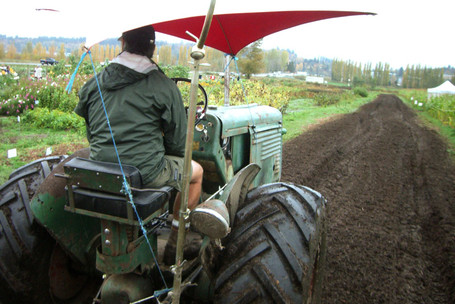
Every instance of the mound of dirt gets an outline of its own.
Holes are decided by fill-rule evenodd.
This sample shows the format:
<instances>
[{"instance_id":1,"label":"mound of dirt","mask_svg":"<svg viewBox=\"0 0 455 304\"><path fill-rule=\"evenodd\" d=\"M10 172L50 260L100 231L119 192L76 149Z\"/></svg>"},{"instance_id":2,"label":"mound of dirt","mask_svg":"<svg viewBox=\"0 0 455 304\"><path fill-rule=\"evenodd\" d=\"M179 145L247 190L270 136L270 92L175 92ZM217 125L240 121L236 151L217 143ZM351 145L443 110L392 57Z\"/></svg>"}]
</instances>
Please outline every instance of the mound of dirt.
<instances>
[{"instance_id":1,"label":"mound of dirt","mask_svg":"<svg viewBox=\"0 0 455 304\"><path fill-rule=\"evenodd\" d=\"M363 106L357 111L312 128L299 137L285 144L284 148L282 181L306 185L322 193L328 199L327 266L324 287L323 303L455 303L455 165L448 154L446 144L436 132L422 125L413 111L394 95L380 95L376 100Z\"/></svg>"}]
</instances>

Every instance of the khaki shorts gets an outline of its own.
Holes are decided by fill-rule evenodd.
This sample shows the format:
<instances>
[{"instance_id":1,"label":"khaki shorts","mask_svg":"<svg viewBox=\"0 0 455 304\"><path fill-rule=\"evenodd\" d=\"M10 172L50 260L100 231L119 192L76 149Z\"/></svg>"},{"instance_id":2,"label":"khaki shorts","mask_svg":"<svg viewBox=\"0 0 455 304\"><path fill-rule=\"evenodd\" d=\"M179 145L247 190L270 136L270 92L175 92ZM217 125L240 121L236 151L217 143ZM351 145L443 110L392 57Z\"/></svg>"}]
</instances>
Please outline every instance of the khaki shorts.
<instances>
[{"instance_id":1,"label":"khaki shorts","mask_svg":"<svg viewBox=\"0 0 455 304\"><path fill-rule=\"evenodd\" d=\"M163 169L154 180L146 185L146 187L156 188L165 186L166 185L171 186L175 188L179 191L181 191L181 187L183 174L184 164L184 158L180 157L165 155L164 158L165 165Z\"/></svg>"}]
</instances>

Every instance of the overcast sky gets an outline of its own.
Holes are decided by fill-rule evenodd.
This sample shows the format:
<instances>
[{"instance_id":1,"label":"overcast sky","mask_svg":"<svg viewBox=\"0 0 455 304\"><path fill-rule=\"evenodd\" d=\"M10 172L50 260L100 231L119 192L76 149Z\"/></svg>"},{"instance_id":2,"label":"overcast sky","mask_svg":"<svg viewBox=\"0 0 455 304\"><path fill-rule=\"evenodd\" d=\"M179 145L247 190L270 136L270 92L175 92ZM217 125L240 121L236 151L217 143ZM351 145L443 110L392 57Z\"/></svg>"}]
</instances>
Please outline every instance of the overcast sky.
<instances>
[{"instance_id":1,"label":"overcast sky","mask_svg":"<svg viewBox=\"0 0 455 304\"><path fill-rule=\"evenodd\" d=\"M266 1L261 0L217 0L215 13L226 13L283 10L335 10L373 12L377 16L352 16L319 21L303 25L266 37L263 42L263 49L278 48L295 50L299 57L307 58L328 57L364 63L371 62L389 63L395 68L415 64L432 67L455 66L455 44L453 36L453 0L414 1L408 0L315 0L311 1L293 0ZM150 19L150 23L195 15L206 15L210 0L161 0L157 1L147 0L118 2L101 0L80 0L76 1L56 0L5 0L2 5L2 14L0 20L0 35L29 37L46 36L73 37L86 37L91 33L101 30L110 30L104 26L109 20L115 20L120 24L127 24L131 21L143 19L145 14ZM55 9L60 12L37 10L41 8ZM114 31L108 38L116 37L120 34ZM157 39L168 39L158 35Z\"/></svg>"}]
</instances>

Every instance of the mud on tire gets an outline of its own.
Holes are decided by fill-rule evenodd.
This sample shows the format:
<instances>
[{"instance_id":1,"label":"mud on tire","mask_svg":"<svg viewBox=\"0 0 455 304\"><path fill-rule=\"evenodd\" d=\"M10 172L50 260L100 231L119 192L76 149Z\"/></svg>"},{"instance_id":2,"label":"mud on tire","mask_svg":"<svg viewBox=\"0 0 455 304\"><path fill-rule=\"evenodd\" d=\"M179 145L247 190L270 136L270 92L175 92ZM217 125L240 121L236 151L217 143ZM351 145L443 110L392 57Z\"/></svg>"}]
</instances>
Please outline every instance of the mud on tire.
<instances>
[{"instance_id":1,"label":"mud on tire","mask_svg":"<svg viewBox=\"0 0 455 304\"><path fill-rule=\"evenodd\" d=\"M277 183L259 187L249 193L244 204L240 206L235 219L233 230L223 242L226 249L222 251L219 261L219 269L215 283L215 303L316 303L320 300L322 273L325 255L324 207L326 203L324 198L318 193L308 188L291 184Z\"/></svg>"},{"instance_id":2,"label":"mud on tire","mask_svg":"<svg viewBox=\"0 0 455 304\"><path fill-rule=\"evenodd\" d=\"M29 203L35 192L54 167L63 160L66 156L56 156L37 160L14 171L7 182L0 187L0 300L6 303L19 303L20 299L15 298L15 295L24 294L40 283L35 281L39 276L39 266L35 263L40 257L42 248L51 246L53 242L43 228L35 224ZM22 271L26 268L30 271Z\"/></svg>"}]
</instances>

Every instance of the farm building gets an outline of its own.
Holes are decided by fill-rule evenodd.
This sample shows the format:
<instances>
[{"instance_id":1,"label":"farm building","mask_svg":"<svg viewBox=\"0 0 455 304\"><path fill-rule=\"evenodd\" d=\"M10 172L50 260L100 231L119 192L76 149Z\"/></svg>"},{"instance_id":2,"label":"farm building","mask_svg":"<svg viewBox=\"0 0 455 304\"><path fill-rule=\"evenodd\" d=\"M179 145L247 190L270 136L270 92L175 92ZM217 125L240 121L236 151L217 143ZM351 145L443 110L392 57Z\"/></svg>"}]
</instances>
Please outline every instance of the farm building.
<instances>
[{"instance_id":1,"label":"farm building","mask_svg":"<svg viewBox=\"0 0 455 304\"><path fill-rule=\"evenodd\" d=\"M442 84L434 88L428 88L427 90L428 98L436 97L439 96L447 94L455 95L455 87L451 82L447 80Z\"/></svg>"}]
</instances>

